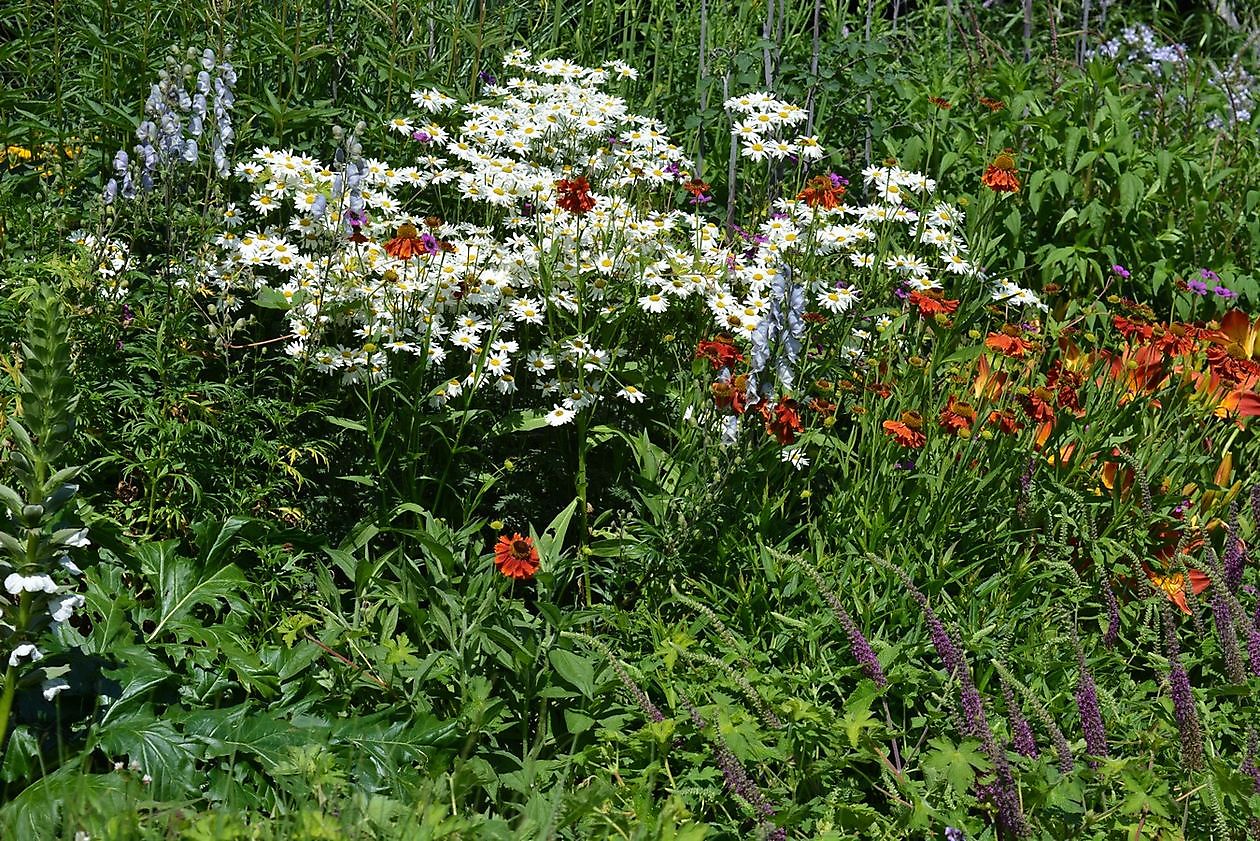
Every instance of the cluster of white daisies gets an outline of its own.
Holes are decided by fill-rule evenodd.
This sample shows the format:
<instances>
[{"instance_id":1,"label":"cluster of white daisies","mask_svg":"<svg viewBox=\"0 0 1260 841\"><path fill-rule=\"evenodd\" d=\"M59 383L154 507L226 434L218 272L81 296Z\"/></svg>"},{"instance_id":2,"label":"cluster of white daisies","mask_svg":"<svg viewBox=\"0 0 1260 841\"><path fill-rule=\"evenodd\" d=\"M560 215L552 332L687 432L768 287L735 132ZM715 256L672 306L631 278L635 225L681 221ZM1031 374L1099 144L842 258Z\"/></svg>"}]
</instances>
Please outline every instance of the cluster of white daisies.
<instances>
[{"instance_id":1,"label":"cluster of white daisies","mask_svg":"<svg viewBox=\"0 0 1260 841\"><path fill-rule=\"evenodd\" d=\"M933 180L895 167L872 167L863 173L870 203L826 206L797 197L782 198L752 231L727 232L682 189L697 182L690 162L659 121L630 113L624 100L603 89L612 80L633 78L634 70L616 62L594 69L559 60L536 61L519 49L505 61L519 75L486 87L483 100L463 105L433 89L413 94L421 115L391 122L415 149L415 162L402 167L359 155L334 165L289 151L258 149L235 172L252 189L248 206L230 207L215 259L203 271L198 284L228 314L254 295L265 294L288 308L287 353L348 382L385 377L402 357L425 366L430 399L436 406L476 389L511 395L528 376L554 404L546 420L559 425L606 395L637 403L645 398L639 365L624 365L623 340L645 320L680 311L693 320L707 312L714 327L748 342L771 307L776 278L789 266L810 268L794 273L816 310L860 321L859 301L887 301L893 288L939 289L948 277L973 275L958 209L932 199ZM747 157L817 159L824 153L814 137L779 138L805 118L804 110L762 94L750 94L725 103L736 118L735 133ZM432 219L435 192L457 195L462 220ZM1002 283L993 296L1015 306L1040 306L1034 294ZM867 331L855 330L844 351L849 362L861 365ZM403 227L410 245L404 252L387 247ZM882 331L892 322L886 312L869 320Z\"/></svg>"}]
</instances>

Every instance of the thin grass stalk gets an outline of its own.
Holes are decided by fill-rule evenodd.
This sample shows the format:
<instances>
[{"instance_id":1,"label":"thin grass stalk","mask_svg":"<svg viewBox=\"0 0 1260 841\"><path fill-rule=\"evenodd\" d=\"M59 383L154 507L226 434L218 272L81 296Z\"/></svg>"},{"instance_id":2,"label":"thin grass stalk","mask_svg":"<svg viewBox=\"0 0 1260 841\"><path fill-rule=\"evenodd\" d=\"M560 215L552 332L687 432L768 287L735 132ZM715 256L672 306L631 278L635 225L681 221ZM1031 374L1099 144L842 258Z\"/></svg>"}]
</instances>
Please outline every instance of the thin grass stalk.
<instances>
[{"instance_id":1,"label":"thin grass stalk","mask_svg":"<svg viewBox=\"0 0 1260 841\"><path fill-rule=\"evenodd\" d=\"M814 131L814 126L817 90L819 82L818 77L820 49L820 24L822 0L814 0L812 19L812 36L810 70L811 84L807 101L807 122L806 135L812 135ZM894 31L896 26L894 17Z\"/></svg>"},{"instance_id":2,"label":"thin grass stalk","mask_svg":"<svg viewBox=\"0 0 1260 841\"><path fill-rule=\"evenodd\" d=\"M869 90L866 97L865 110L866 117L864 129L864 156L865 166L869 167L872 162L873 153L871 123L873 112L873 98ZM865 14L864 39L864 46L868 56L870 51L872 32L873 6L873 0L867 0ZM952 0L947 0L947 3L952 3Z\"/></svg>"},{"instance_id":3,"label":"thin grass stalk","mask_svg":"<svg viewBox=\"0 0 1260 841\"><path fill-rule=\"evenodd\" d=\"M765 84L768 91L773 91L773 67L771 51L771 46L775 33L775 20L774 15L775 11L774 0L766 0L766 16L763 25L763 65Z\"/></svg>"},{"instance_id":4,"label":"thin grass stalk","mask_svg":"<svg viewBox=\"0 0 1260 841\"><path fill-rule=\"evenodd\" d=\"M1077 55L1077 65L1082 67L1085 61L1087 47L1091 8L1091 0L1083 0L1082 5L1081 31L1078 38Z\"/></svg>"},{"instance_id":5,"label":"thin grass stalk","mask_svg":"<svg viewBox=\"0 0 1260 841\"><path fill-rule=\"evenodd\" d=\"M728 195L726 213L726 228L731 229L734 223L737 191L737 182L738 144L733 137L730 143L730 149L728 157L728 170L727 175ZM730 98L731 69L729 63L723 78L723 102Z\"/></svg>"},{"instance_id":6,"label":"thin grass stalk","mask_svg":"<svg viewBox=\"0 0 1260 841\"><path fill-rule=\"evenodd\" d=\"M1032 54L1033 14L1033 0L1023 0L1023 27L1024 49L1024 57L1025 63L1031 62Z\"/></svg>"},{"instance_id":7,"label":"thin grass stalk","mask_svg":"<svg viewBox=\"0 0 1260 841\"><path fill-rule=\"evenodd\" d=\"M703 115L707 109L708 99L707 74L708 70L707 53L708 18L708 0L701 0L700 9L698 73L699 98L701 118L697 130L696 157L696 168L698 174L702 174L704 170L703 163L705 128Z\"/></svg>"}]
</instances>

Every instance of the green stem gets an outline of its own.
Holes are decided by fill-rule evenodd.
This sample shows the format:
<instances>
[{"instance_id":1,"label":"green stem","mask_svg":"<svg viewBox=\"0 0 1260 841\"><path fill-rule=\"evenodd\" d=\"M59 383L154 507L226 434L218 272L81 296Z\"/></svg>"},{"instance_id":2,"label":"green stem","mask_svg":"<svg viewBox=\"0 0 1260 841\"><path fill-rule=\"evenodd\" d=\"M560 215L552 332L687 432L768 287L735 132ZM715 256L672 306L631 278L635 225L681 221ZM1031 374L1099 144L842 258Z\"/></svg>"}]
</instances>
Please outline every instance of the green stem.
<instances>
[{"instance_id":1,"label":"green stem","mask_svg":"<svg viewBox=\"0 0 1260 841\"><path fill-rule=\"evenodd\" d=\"M0 755L2 757L9 724L11 710L15 696L18 681L16 667L9 666L5 672L3 693L0 697Z\"/></svg>"},{"instance_id":2,"label":"green stem","mask_svg":"<svg viewBox=\"0 0 1260 841\"><path fill-rule=\"evenodd\" d=\"M581 558L583 570L583 590L587 608L592 607L590 566L589 557L586 553L586 543L589 527L588 508L587 504L588 482L586 463L587 437L587 416L583 413L577 417L577 467L575 480L579 521L579 533L577 550Z\"/></svg>"}]
</instances>

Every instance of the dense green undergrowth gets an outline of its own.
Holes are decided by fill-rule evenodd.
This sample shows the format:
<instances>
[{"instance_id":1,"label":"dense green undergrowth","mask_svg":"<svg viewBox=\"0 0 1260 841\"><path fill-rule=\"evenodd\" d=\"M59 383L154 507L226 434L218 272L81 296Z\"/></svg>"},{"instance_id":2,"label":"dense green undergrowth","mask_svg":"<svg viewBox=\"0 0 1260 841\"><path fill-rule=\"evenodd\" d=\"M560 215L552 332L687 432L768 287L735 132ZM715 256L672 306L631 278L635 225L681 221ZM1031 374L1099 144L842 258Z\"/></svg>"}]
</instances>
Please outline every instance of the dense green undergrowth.
<instances>
[{"instance_id":1,"label":"dense green undergrowth","mask_svg":"<svg viewBox=\"0 0 1260 841\"><path fill-rule=\"evenodd\" d=\"M1177 21L1165 9L1035 10L1025 42L1022 11L999 3L746 8L633 2L456 7L297 1L259 6L100 2L0 11L6 156L0 174L4 451L0 626L0 837L43 839L700 838L1250 838L1260 815L1260 627L1254 417L1260 413L1260 161L1253 38L1208 13Z\"/></svg>"}]
</instances>

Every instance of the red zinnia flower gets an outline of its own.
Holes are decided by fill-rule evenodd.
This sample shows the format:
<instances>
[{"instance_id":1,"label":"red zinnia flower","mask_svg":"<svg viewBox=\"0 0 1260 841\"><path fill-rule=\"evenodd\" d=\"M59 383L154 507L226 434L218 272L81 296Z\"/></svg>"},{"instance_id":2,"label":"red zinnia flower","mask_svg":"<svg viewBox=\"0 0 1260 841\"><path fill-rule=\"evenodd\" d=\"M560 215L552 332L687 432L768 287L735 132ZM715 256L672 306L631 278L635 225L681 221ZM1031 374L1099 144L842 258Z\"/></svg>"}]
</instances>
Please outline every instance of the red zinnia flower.
<instances>
[{"instance_id":1,"label":"red zinnia flower","mask_svg":"<svg viewBox=\"0 0 1260 841\"><path fill-rule=\"evenodd\" d=\"M556 186L559 193L556 203L558 207L575 215L582 215L594 208L596 201L590 194L590 184L584 176L573 179L562 179L556 182Z\"/></svg>"},{"instance_id":2,"label":"red zinnia flower","mask_svg":"<svg viewBox=\"0 0 1260 841\"><path fill-rule=\"evenodd\" d=\"M1017 175L1017 170L1013 155L1009 149L997 156L987 168L982 178L982 183L991 190L995 192L1007 192L1014 193L1019 192L1021 185Z\"/></svg>"},{"instance_id":3,"label":"red zinnia flower","mask_svg":"<svg viewBox=\"0 0 1260 841\"><path fill-rule=\"evenodd\" d=\"M530 579L535 575L540 563L539 555L531 538L516 533L511 537L501 535L494 548L495 557L494 562L498 569L503 575L515 579Z\"/></svg>"}]
</instances>

